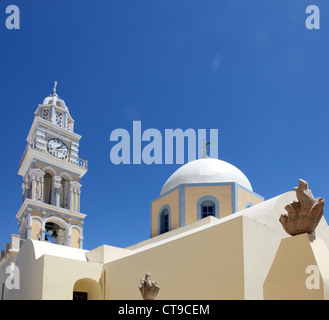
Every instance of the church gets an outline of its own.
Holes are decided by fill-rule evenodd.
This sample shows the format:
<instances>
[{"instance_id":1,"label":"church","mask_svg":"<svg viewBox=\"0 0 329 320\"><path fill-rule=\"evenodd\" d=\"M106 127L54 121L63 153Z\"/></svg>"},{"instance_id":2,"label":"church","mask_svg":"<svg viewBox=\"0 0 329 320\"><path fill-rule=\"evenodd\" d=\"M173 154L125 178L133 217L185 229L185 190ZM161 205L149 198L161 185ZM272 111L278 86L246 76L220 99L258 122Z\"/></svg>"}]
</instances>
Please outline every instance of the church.
<instances>
[{"instance_id":1,"label":"church","mask_svg":"<svg viewBox=\"0 0 329 320\"><path fill-rule=\"evenodd\" d=\"M27 137L27 145L20 161L18 173L23 179L22 189L23 201L16 215L18 222L18 233L11 235L10 240L1 251L0 266L0 300L155 300L222 300L329 299L329 229L323 214L324 199L313 197L306 182L300 179L298 188L291 192L293 186L287 186L287 192L267 200L254 191L248 178L236 167L224 161L206 156L183 165L170 176L159 192L159 196L150 202L150 238L126 248L120 248L105 244L91 250L85 250L83 246L84 235L83 228L86 215L80 211L81 180L88 170L88 161L79 158L79 143L81 136L74 132L74 121L64 100L58 98L56 83L52 94L45 98L35 111L32 125Z\"/></svg>"}]
</instances>

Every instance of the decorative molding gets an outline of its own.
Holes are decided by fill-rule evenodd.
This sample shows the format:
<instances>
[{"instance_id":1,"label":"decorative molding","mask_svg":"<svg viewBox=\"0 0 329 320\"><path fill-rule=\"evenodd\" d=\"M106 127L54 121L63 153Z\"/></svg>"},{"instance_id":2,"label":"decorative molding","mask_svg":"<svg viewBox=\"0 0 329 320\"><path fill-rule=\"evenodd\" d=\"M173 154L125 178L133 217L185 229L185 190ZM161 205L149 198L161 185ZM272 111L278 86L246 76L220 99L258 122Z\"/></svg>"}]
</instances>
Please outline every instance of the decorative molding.
<instances>
[{"instance_id":1,"label":"decorative molding","mask_svg":"<svg viewBox=\"0 0 329 320\"><path fill-rule=\"evenodd\" d=\"M85 214L78 212L59 207L54 207L56 206L48 204L38 201L34 201L30 199L25 199L21 207L17 213L15 218L19 219L23 216L26 209L28 208L37 210L42 211L48 214L53 214L59 216L59 215L63 217L75 219L81 221L86 217L86 214Z\"/></svg>"}]
</instances>

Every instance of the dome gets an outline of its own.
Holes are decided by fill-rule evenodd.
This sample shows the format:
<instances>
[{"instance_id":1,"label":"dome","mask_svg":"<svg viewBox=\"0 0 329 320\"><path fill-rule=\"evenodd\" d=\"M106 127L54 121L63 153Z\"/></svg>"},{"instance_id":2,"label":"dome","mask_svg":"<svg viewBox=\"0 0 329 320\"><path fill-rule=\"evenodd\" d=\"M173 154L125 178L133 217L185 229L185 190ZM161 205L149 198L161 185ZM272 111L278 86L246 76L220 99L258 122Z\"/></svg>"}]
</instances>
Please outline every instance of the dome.
<instances>
[{"instance_id":1,"label":"dome","mask_svg":"<svg viewBox=\"0 0 329 320\"><path fill-rule=\"evenodd\" d=\"M41 117L41 118L50 122L69 131L73 132L74 121L70 114L67 106L66 105L64 100L60 99L56 91L57 83L55 80L55 85L53 90L53 94L48 97L44 98L43 104L39 105L36 111L35 110L35 115Z\"/></svg>"},{"instance_id":2,"label":"dome","mask_svg":"<svg viewBox=\"0 0 329 320\"><path fill-rule=\"evenodd\" d=\"M217 159L211 158L203 158L196 160L192 161L184 165L174 172L169 178L163 186L160 194L163 194L182 184L205 183L214 183L235 182L246 188L252 192L252 187L247 177L239 169L225 161Z\"/></svg>"},{"instance_id":3,"label":"dome","mask_svg":"<svg viewBox=\"0 0 329 320\"><path fill-rule=\"evenodd\" d=\"M53 90L53 94L48 97L45 98L43 102L43 105L52 105L63 108L64 109L68 110L68 109L64 101L58 97L58 95L56 91L57 87L57 82L56 80L54 86Z\"/></svg>"},{"instance_id":4,"label":"dome","mask_svg":"<svg viewBox=\"0 0 329 320\"><path fill-rule=\"evenodd\" d=\"M53 95L45 98L43 102L43 105L54 105L58 107L60 107L67 110L68 109L65 103L65 101L59 98L58 97L56 94Z\"/></svg>"}]
</instances>

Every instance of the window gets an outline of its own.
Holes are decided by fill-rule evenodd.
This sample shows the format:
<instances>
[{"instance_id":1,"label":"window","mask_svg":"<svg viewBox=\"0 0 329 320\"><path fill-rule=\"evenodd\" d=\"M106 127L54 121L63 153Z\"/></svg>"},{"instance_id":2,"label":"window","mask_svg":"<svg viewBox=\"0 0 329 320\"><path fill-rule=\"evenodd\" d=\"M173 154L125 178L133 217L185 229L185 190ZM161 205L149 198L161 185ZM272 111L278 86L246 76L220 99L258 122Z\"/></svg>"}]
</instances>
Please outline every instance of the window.
<instances>
[{"instance_id":1,"label":"window","mask_svg":"<svg viewBox=\"0 0 329 320\"><path fill-rule=\"evenodd\" d=\"M86 292L80 292L74 291L73 294L73 300L88 300L88 293Z\"/></svg>"},{"instance_id":2,"label":"window","mask_svg":"<svg viewBox=\"0 0 329 320\"><path fill-rule=\"evenodd\" d=\"M207 195L202 197L197 201L197 219L199 220L209 216L214 216L212 217L220 218L220 204L217 198L211 195Z\"/></svg>"},{"instance_id":3,"label":"window","mask_svg":"<svg viewBox=\"0 0 329 320\"><path fill-rule=\"evenodd\" d=\"M68 131L73 131L71 129L72 125L72 121L69 119L67 119L67 123L66 128Z\"/></svg>"},{"instance_id":4,"label":"window","mask_svg":"<svg viewBox=\"0 0 329 320\"><path fill-rule=\"evenodd\" d=\"M250 202L247 202L245 206L245 208L249 208L253 206L254 204Z\"/></svg>"},{"instance_id":5,"label":"window","mask_svg":"<svg viewBox=\"0 0 329 320\"><path fill-rule=\"evenodd\" d=\"M167 208L166 208L162 210L160 216L160 234L162 234L169 231L170 230L169 219L169 212Z\"/></svg>"},{"instance_id":6,"label":"window","mask_svg":"<svg viewBox=\"0 0 329 320\"><path fill-rule=\"evenodd\" d=\"M46 120L49 120L50 109L48 108L43 108L42 111L42 118Z\"/></svg>"},{"instance_id":7,"label":"window","mask_svg":"<svg viewBox=\"0 0 329 320\"><path fill-rule=\"evenodd\" d=\"M214 203L213 203L209 201L206 201L201 204L201 218L204 218L210 216L215 216L215 207Z\"/></svg>"},{"instance_id":8,"label":"window","mask_svg":"<svg viewBox=\"0 0 329 320\"><path fill-rule=\"evenodd\" d=\"M59 112L56 111L56 117L55 121L58 126L62 127L63 125L63 113Z\"/></svg>"}]
</instances>

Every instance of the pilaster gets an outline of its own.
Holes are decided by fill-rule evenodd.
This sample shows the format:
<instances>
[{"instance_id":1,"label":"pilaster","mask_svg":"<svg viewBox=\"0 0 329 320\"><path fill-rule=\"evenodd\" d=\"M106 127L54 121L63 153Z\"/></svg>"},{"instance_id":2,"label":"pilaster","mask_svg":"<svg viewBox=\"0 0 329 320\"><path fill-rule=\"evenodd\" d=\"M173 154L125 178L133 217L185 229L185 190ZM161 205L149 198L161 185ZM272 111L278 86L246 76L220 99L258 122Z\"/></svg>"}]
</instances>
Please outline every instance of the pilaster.
<instances>
[{"instance_id":1,"label":"pilaster","mask_svg":"<svg viewBox=\"0 0 329 320\"><path fill-rule=\"evenodd\" d=\"M60 194L61 182L62 178L61 177L56 175L57 176L53 176L53 181L52 179L53 187L53 193L54 191L53 197L54 201L53 205L59 207L60 203Z\"/></svg>"}]
</instances>

